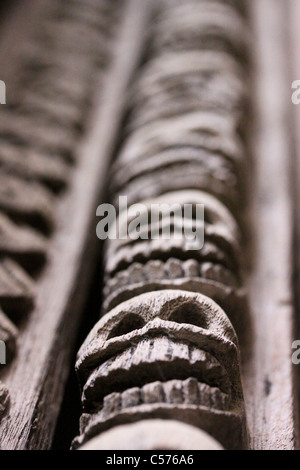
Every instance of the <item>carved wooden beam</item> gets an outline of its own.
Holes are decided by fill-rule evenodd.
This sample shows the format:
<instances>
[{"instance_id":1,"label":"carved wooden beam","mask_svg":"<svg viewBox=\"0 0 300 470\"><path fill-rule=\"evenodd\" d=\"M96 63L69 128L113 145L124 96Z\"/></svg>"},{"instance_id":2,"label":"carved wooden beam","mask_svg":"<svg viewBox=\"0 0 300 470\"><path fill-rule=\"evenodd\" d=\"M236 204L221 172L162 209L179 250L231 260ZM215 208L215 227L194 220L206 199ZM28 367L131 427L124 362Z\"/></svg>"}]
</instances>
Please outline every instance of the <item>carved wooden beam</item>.
<instances>
[{"instance_id":1,"label":"carved wooden beam","mask_svg":"<svg viewBox=\"0 0 300 470\"><path fill-rule=\"evenodd\" d=\"M2 152L0 147L1 174L0 217L1 233L0 238L1 274L0 303L7 313L19 316L31 307L30 315L20 325L17 357L12 364L3 368L3 380L10 392L10 414L4 417L0 426L1 449L48 448L52 439L68 372L71 353L80 319L80 309L86 292L85 285L73 300L74 286L83 274L87 283L94 264L83 259L83 252L91 261L96 244L87 248L91 219L90 209L100 194L98 179L109 156L107 141L98 135L99 128L90 126L92 113L97 114L108 87L104 82L110 82L106 75L115 73L111 64L116 38L116 26L120 20L123 2L105 2L91 1L79 8L78 2L57 0L48 4L40 13L39 26L26 41L13 100L5 107L1 107L0 122ZM115 106L114 97L110 94L107 103L106 113L114 123L118 121L119 108ZM102 162L92 148L99 138L105 149ZM72 325L65 328L67 317L74 301ZM85 184L92 173L95 182L90 181L90 193L86 195ZM42 419L50 403L55 403L46 419ZM75 42L79 29L83 35L77 48ZM62 338L65 345L62 354L57 354ZM3 405L8 402L3 391ZM72 241L76 231L76 244ZM126 85L122 82L122 93Z\"/></svg>"},{"instance_id":2,"label":"carved wooden beam","mask_svg":"<svg viewBox=\"0 0 300 470\"><path fill-rule=\"evenodd\" d=\"M165 290L141 295L122 303L102 318L92 331L79 352L77 368L83 389L82 399L85 412L81 420L81 435L75 445L81 444L98 433L115 425L149 418L176 419L201 428L213 436L227 448L244 448L247 444L243 397L240 379L238 342L233 328L225 314L215 302L202 295L178 290Z\"/></svg>"},{"instance_id":3,"label":"carved wooden beam","mask_svg":"<svg viewBox=\"0 0 300 470\"><path fill-rule=\"evenodd\" d=\"M138 449L147 450L155 450L159 449L168 450L184 450L188 448L190 450L223 450L222 446L210 436L206 433L196 428L177 421L155 419L157 420L149 420L122 426L117 426L91 440L81 447L81 450L134 450Z\"/></svg>"},{"instance_id":4,"label":"carved wooden beam","mask_svg":"<svg viewBox=\"0 0 300 470\"><path fill-rule=\"evenodd\" d=\"M235 325L242 341L248 326L247 304L243 287L243 263L239 212L243 207L240 195L244 186L248 158L242 136L248 92L242 77L247 63L248 29L246 21L232 6L218 2L168 2L159 3L149 43L148 59L138 72L130 92L131 100L124 140L111 173L111 190L115 203L119 195L129 195L129 204L142 203L149 216L152 204L201 204L205 206L205 241L202 249L192 250L187 247L187 239L151 239L152 229L159 231L164 223L164 214L154 227L148 217L140 227L141 239L109 239L106 243L104 309L107 313L93 329L78 354L77 369L81 384L84 413L81 418L80 435L73 443L76 448L111 427L146 419L169 419L182 421L202 429L228 449L248 447L247 429L239 365L239 348L236 336L226 314ZM122 233L127 233L131 220L125 212L121 212L117 224ZM171 222L171 233L175 231L176 215Z\"/></svg>"}]
</instances>

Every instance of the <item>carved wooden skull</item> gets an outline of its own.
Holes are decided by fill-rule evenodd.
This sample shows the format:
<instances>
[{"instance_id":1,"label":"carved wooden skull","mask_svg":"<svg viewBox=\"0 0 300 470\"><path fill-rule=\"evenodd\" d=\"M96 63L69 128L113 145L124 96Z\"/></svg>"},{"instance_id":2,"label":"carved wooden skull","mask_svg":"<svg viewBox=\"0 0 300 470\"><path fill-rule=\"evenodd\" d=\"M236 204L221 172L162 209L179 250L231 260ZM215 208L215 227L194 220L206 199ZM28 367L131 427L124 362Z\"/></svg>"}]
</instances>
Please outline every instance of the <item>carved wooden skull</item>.
<instances>
[{"instance_id":1,"label":"carved wooden skull","mask_svg":"<svg viewBox=\"0 0 300 470\"><path fill-rule=\"evenodd\" d=\"M8 390L0 380L0 421L5 416L8 411L10 402L10 399Z\"/></svg>"},{"instance_id":2,"label":"carved wooden skull","mask_svg":"<svg viewBox=\"0 0 300 470\"><path fill-rule=\"evenodd\" d=\"M234 330L226 315L217 304L207 297L199 294L182 291L165 290L141 295L123 303L102 318L92 331L78 353L77 369L83 392L82 399L85 412L81 421L81 436L77 441L77 445L114 425L145 419L159 418L164 419L174 419L194 425L209 433L227 448L246 446L246 433L243 396L240 377L238 343Z\"/></svg>"},{"instance_id":3,"label":"carved wooden skull","mask_svg":"<svg viewBox=\"0 0 300 470\"><path fill-rule=\"evenodd\" d=\"M157 23L154 30L153 48L156 53L168 51L195 50L203 49L206 50L214 50L227 52L242 62L245 61L250 40L248 27L242 16L230 6L223 3L207 0L199 3L195 6L195 2L182 2L175 6L171 4L169 8L162 9L161 13L158 17Z\"/></svg>"}]
</instances>

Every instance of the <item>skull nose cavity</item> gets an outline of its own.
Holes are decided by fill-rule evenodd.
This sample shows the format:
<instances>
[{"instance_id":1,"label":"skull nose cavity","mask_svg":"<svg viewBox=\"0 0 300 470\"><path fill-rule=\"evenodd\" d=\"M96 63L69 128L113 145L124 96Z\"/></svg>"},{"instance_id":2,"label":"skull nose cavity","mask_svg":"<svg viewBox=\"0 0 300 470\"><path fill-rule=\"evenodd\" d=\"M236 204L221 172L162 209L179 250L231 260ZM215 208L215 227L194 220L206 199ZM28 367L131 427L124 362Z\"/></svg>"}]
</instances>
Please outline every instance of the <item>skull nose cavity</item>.
<instances>
[{"instance_id":1,"label":"skull nose cavity","mask_svg":"<svg viewBox=\"0 0 300 470\"><path fill-rule=\"evenodd\" d=\"M200 328L207 329L207 323L204 315L200 309L193 303L186 302L182 304L177 308L173 311L168 320L181 324L180 323L190 324Z\"/></svg>"},{"instance_id":2,"label":"skull nose cavity","mask_svg":"<svg viewBox=\"0 0 300 470\"><path fill-rule=\"evenodd\" d=\"M122 336L133 331L141 328L145 325L145 321L144 320L140 315L133 313L127 313L118 324L114 326L107 339L107 340L121 336Z\"/></svg>"}]
</instances>

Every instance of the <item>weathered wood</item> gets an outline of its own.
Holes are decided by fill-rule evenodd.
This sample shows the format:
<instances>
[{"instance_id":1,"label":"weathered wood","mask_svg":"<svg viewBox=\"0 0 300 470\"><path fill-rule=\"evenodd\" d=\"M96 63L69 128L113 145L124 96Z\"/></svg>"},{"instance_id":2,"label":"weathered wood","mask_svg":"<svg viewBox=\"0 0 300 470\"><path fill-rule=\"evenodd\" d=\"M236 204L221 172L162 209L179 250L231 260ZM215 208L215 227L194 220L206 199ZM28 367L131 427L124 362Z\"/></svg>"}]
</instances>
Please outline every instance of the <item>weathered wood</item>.
<instances>
[{"instance_id":1,"label":"weathered wood","mask_svg":"<svg viewBox=\"0 0 300 470\"><path fill-rule=\"evenodd\" d=\"M244 290L242 284L242 269L240 241L240 232L236 223L230 212L215 198L205 193L198 191L178 191L173 193L167 193L158 198L139 202L149 210L147 226L140 226L140 234L146 234L145 239L132 240L128 239L120 240L108 239L106 245L105 281L103 309L105 313L120 303L144 292L166 288L183 289L203 293L211 297L219 303L229 316L239 334L244 337L245 325L247 321L247 307ZM179 202L183 206L188 203L201 203L205 205L204 245L201 249L191 250L187 247L187 240L184 234L180 238L167 240L160 238L155 240L151 239L151 230L161 227L161 223L156 227L151 218L151 204L167 204L171 205ZM121 213L116 223L125 234L132 219L125 213ZM188 269L191 264L196 268L193 273ZM171 233L175 230L171 219L170 225ZM112 233L116 230L112 226Z\"/></svg>"},{"instance_id":2,"label":"weathered wood","mask_svg":"<svg viewBox=\"0 0 300 470\"><path fill-rule=\"evenodd\" d=\"M7 389L2 383L0 380L0 421L5 416L8 411L9 407L9 393Z\"/></svg>"},{"instance_id":3,"label":"weathered wood","mask_svg":"<svg viewBox=\"0 0 300 470\"><path fill-rule=\"evenodd\" d=\"M254 82L253 87L254 129L251 137L256 168L252 196L252 217L255 236L253 241L252 266L250 281L250 300L253 334L253 346L252 355L247 354L244 367L245 385L244 389L245 393L251 448L256 449L290 450L299 447L296 413L297 405L294 369L292 362L292 350L294 318L292 283L292 210L290 168L292 155L290 137L289 117L291 112L288 47L286 39L287 15L286 3L279 0L249 0L253 33Z\"/></svg>"},{"instance_id":4,"label":"weathered wood","mask_svg":"<svg viewBox=\"0 0 300 470\"><path fill-rule=\"evenodd\" d=\"M166 7L168 2L165 3L165 8L158 17L157 22L154 28L153 43L153 49L158 53L164 51L200 50L198 49L225 51L237 58L244 63L247 59L248 55L249 38L247 24L242 16L233 8L227 5L223 2L208 1L206 0L197 5L193 2L186 2L175 5L170 2L170 8Z\"/></svg>"},{"instance_id":5,"label":"weathered wood","mask_svg":"<svg viewBox=\"0 0 300 470\"><path fill-rule=\"evenodd\" d=\"M38 183L25 181L21 178L13 176L3 170L0 175L0 211L5 213L18 222L29 224L45 232L50 232L54 227L54 198L50 191Z\"/></svg>"},{"instance_id":6,"label":"weathered wood","mask_svg":"<svg viewBox=\"0 0 300 470\"><path fill-rule=\"evenodd\" d=\"M248 96L247 79L243 70L229 54L207 51L200 51L192 50L191 52L171 53L162 55L148 62L143 69L132 94L133 115L130 120L130 129L155 120L195 111L199 109L211 111L216 111L220 114L235 116L238 122L243 116L245 104ZM136 105L138 110L133 110Z\"/></svg>"},{"instance_id":7,"label":"weathered wood","mask_svg":"<svg viewBox=\"0 0 300 470\"><path fill-rule=\"evenodd\" d=\"M0 341L3 341L5 343L6 353L6 361L9 362L13 357L16 351L17 339L18 335L18 331L14 324L8 319L4 313L0 309Z\"/></svg>"},{"instance_id":8,"label":"weathered wood","mask_svg":"<svg viewBox=\"0 0 300 470\"><path fill-rule=\"evenodd\" d=\"M236 0L158 1L155 7L166 9L153 25L144 67L136 69L147 26L147 8L153 8L150 1L131 0L115 50L115 61L103 83L103 75L95 88L94 73L107 65L107 55L98 49L108 30L105 20L98 34L87 34L99 11L112 10L111 3L88 0L83 13L76 2L65 2L61 17L64 43L50 53L49 46L59 31L50 20L45 29L47 40L26 53L25 89L18 107L4 110L0 134L5 141L0 163L9 180L1 178L0 207L8 216L0 214L0 304L7 313L23 313L33 302L33 281L13 259L25 267L40 266L48 254L48 262L36 284L36 305L29 319L20 326L20 354L11 367L3 369L3 379L11 392L11 410L0 425L0 448L49 448L61 402L75 336L80 320L80 309L96 254L95 219L90 211L102 197L108 164L115 146L125 100L129 97L131 114L124 124L124 141L111 172L111 189L116 207L119 194L129 195L129 203L153 201L172 190L180 200L183 188L209 192L228 208L241 226L248 156L243 140L250 124L245 108L249 83L244 82L249 47L248 20L236 13L245 12L244 3ZM252 269L250 276L250 323L240 269L247 255L246 246L236 239L228 218L223 220L225 234L208 233L203 251L191 257L182 244L164 243L111 243L107 251L104 310L115 309L100 321L83 346L78 361L85 411L81 419L81 435L76 445L88 439L83 448L125 449L164 448L220 447L203 435L199 428L204 428L227 448L239 448L247 444L243 398L241 392L237 342L227 318L236 326L243 356L242 368L251 449L293 449L298 446L297 409L295 378L291 359L294 315L291 282L292 211L289 168L292 158L289 123L291 116L288 47L286 39L287 18L285 4L277 0L248 0L253 34L253 55L256 65L252 94L255 116L255 129L251 136L256 169L251 206L255 239L250 254ZM15 348L16 330L0 312L0 336ZM56 224L58 229L51 241L33 229L15 224L21 220L44 229ZM90 105L86 90L98 89L94 111L87 123L82 119ZM8 391L0 384L0 418L8 411ZM195 297L207 304L203 315L196 314L187 300ZM177 299L185 289L183 305L162 308L164 296ZM236 414L226 375L237 378L233 392L239 395ZM55 205L43 203L68 184L69 188ZM292 1L293 37L298 37L297 6ZM212 337L208 338L214 328L219 328L218 347L211 354ZM244 256L232 264L235 243ZM21 181L11 201L5 190L14 190L16 181ZM217 301L217 307L194 292L200 292ZM20 187L25 189L30 205L23 202ZM243 333L249 338L253 350L244 343ZM36 198L41 187L46 197ZM54 206L57 217L48 217ZM137 80L130 84L135 68ZM234 354L227 347L232 339ZM114 47L114 36L106 42ZM300 63L294 50L294 64ZM80 81L71 80L77 72Z\"/></svg>"},{"instance_id":9,"label":"weathered wood","mask_svg":"<svg viewBox=\"0 0 300 470\"><path fill-rule=\"evenodd\" d=\"M132 87L127 133L116 159L115 168L117 172L115 188L131 196L131 201L141 203L148 215L139 226L139 238L129 239L128 229L134 218L124 210L120 215L111 233L127 234L124 239L110 237L106 244L105 273L106 283L104 309L114 307L93 329L79 353L77 367L82 389L83 414L81 420L80 435L74 442L75 447L116 425L152 418L174 419L197 426L212 435L227 449L247 448L247 434L242 390L239 375L237 338L227 316L245 333L248 325L247 310L236 293L241 285L242 258L240 229L233 215L215 196L217 191L211 190L207 164L199 165L198 191L182 191L180 179L173 193L167 191L173 174L169 170L171 159L162 167L159 162L164 152L189 148L208 160L214 154L232 165L232 175L217 173L213 178L216 187L224 175L224 195L230 176L235 175L237 188L241 185L247 158L239 132L245 111L245 89L242 85L237 59L246 60L247 29L242 18L233 9L216 2L184 3L161 2L150 40L146 63L137 74L137 94ZM173 234L180 215L162 214L158 221L148 220L152 205L166 204L170 207L175 204L205 205L204 247L191 250L184 235L166 240L158 236L151 238L153 228L159 234L165 222ZM187 76L193 80L194 69L186 65L196 59L201 63L201 71L209 83L204 79L204 92L197 82L192 92L199 97L188 102L188 94L183 92ZM165 175L166 184L160 180L150 186L148 200L139 195L138 188L151 176L153 159L157 161L158 171ZM221 78L226 81L233 77L241 85L236 88L236 97L227 101L220 88ZM206 274L215 272L209 264L221 265L232 274L230 286L224 279L207 279ZM198 267L195 279L187 278L182 264L190 259L195 260ZM149 278L143 277L153 259L161 263L158 269L152 269ZM207 339L214 337L214 326L223 338L217 345ZM221 308L202 293L227 306L220 317ZM185 73L180 72L177 65L169 66L175 56ZM164 111L169 101L176 104L170 113ZM207 54L194 52L200 48L211 53ZM134 178L136 186L132 192L130 185ZM236 191L234 204L240 205ZM192 215L191 225L198 222ZM234 316L230 304L237 309ZM115 175L112 171L112 189ZM183 225L190 223L184 218ZM228 54L232 57L227 64ZM210 87L212 92L204 93Z\"/></svg>"},{"instance_id":10,"label":"weathered wood","mask_svg":"<svg viewBox=\"0 0 300 470\"><path fill-rule=\"evenodd\" d=\"M241 174L242 170L238 164L220 156L217 152L210 152L202 148L196 149L186 144L185 148L165 150L151 158L132 166L117 164L113 167L111 173L111 190L115 196L113 202L117 207L119 203L118 198L126 191L129 206L143 199L148 199L159 196L163 192L169 192L186 189L201 189L214 195L239 217L239 212L235 202L245 199L244 192L237 183L237 175Z\"/></svg>"},{"instance_id":11,"label":"weathered wood","mask_svg":"<svg viewBox=\"0 0 300 470\"><path fill-rule=\"evenodd\" d=\"M300 123L300 107L297 105L292 107L292 113L289 130L293 129L293 153L295 156L292 168L293 172L292 179L293 186L294 230L294 246L293 259L294 275L293 279L296 324L294 337L297 341L300 337L300 247L300 213L299 209L300 191L300 137L299 133ZM288 36L290 51L289 49L290 65L290 82L300 79L300 59L299 34L300 2L288 1L288 26L289 38ZM298 432L300 432L300 409L299 405L300 395L299 385L296 389L298 396L298 410L296 410L297 416ZM300 368L298 364L295 373L298 385L300 382ZM298 440L298 450L300 445Z\"/></svg>"},{"instance_id":12,"label":"weathered wood","mask_svg":"<svg viewBox=\"0 0 300 470\"><path fill-rule=\"evenodd\" d=\"M223 4L228 5L234 8L241 13L246 14L247 10L247 0L214 0L214 2ZM171 6L173 7L177 5L181 6L183 1L179 0L163 0L166 6L170 5ZM204 3L208 1L206 0L189 0L189 5L199 6L199 3L203 1Z\"/></svg>"},{"instance_id":13,"label":"weathered wood","mask_svg":"<svg viewBox=\"0 0 300 470\"><path fill-rule=\"evenodd\" d=\"M240 380L238 343L235 332L227 317L217 304L203 295L181 291L165 290L141 295L121 304L102 318L89 335L78 354L77 369L83 389L82 398L85 412L81 422L81 436L76 440L75 445L80 445L100 432L116 425L152 417L168 419L176 419L199 427L213 436L227 448L245 448L247 444L242 388Z\"/></svg>"},{"instance_id":14,"label":"weathered wood","mask_svg":"<svg viewBox=\"0 0 300 470\"><path fill-rule=\"evenodd\" d=\"M2 258L0 261L0 304L6 313L18 316L22 315L32 308L34 301L35 288L33 279L16 263L10 259L6 258Z\"/></svg>"},{"instance_id":15,"label":"weathered wood","mask_svg":"<svg viewBox=\"0 0 300 470\"><path fill-rule=\"evenodd\" d=\"M240 161L243 150L243 146L239 136L235 134L235 120L227 119L223 116L210 112L205 112L199 111L182 116L179 116L149 124L143 128L138 130L127 139L118 157L119 162L126 164L134 161L144 160L152 157L156 154L171 147L182 146L190 146L224 154L229 158L236 161Z\"/></svg>"},{"instance_id":16,"label":"weathered wood","mask_svg":"<svg viewBox=\"0 0 300 470\"><path fill-rule=\"evenodd\" d=\"M47 239L39 233L35 231L27 226L20 226L13 222L6 216L0 212L0 253L1 257L9 257L13 259L28 270L34 270L44 264L46 258L47 244Z\"/></svg>"},{"instance_id":17,"label":"weathered wood","mask_svg":"<svg viewBox=\"0 0 300 470\"><path fill-rule=\"evenodd\" d=\"M44 16L48 10L52 2L48 0L31 0L29 9L27 0L16 0L10 7L4 21L2 21L0 31L0 42L1 78L6 84L7 88L8 104L12 103L12 97L14 97L18 90L20 78L20 65L24 52L24 43L30 39L35 30L36 26Z\"/></svg>"},{"instance_id":18,"label":"weathered wood","mask_svg":"<svg viewBox=\"0 0 300 470\"><path fill-rule=\"evenodd\" d=\"M217 200L208 194L198 191L178 191L171 193L167 193L157 198L144 201L139 201L146 210L145 225L140 226L140 239L131 239L128 235L129 226L136 216L129 217L125 210L119 217L115 225L120 227L120 232L127 235L126 239L108 239L107 245L106 270L108 276L112 276L121 269L136 261L146 260L150 258L152 252L161 252L161 258L166 259L166 253L180 252L183 259L194 257L200 260L204 259L209 260L209 254L212 250L203 248L192 250L188 244L188 236L185 231L181 237L171 237L167 244L159 235L165 218L170 225L170 235L174 234L176 220L183 215L162 214L162 221L157 222L151 219L151 205L168 204L168 208L174 204L178 204L183 210L184 204L191 204L195 209L197 204L203 204L205 208L205 215L204 226L198 227L203 229L208 246L216 245L215 256L211 255L214 261L222 262L227 268L236 270L239 275L240 259L240 233L235 220L227 209ZM195 215L193 219L194 225L202 222L195 220ZM112 235L116 229L114 224L111 229ZM183 227L189 222L183 219ZM159 259L159 253L153 256ZM153 233L156 237L150 238Z\"/></svg>"},{"instance_id":19,"label":"weathered wood","mask_svg":"<svg viewBox=\"0 0 300 470\"><path fill-rule=\"evenodd\" d=\"M7 143L1 142L0 164L3 171L27 181L31 181L41 183L53 190L57 191L66 187L70 170L69 166L58 158L52 155L43 154L40 152L34 151L34 149L20 147L11 143Z\"/></svg>"},{"instance_id":20,"label":"weathered wood","mask_svg":"<svg viewBox=\"0 0 300 470\"><path fill-rule=\"evenodd\" d=\"M79 141L90 96L90 90L94 84L94 72L98 72L107 63L108 55L106 49L107 45L103 39L114 32L107 12L106 21L102 19L102 10L98 3L91 2L90 9L94 13L92 25L86 23L86 18L74 4L55 1L48 4L41 21L44 26L36 30L28 44L21 62L17 92L14 97L14 103L1 109L0 118L1 122L0 131L4 145L1 160L3 171L1 185L0 208L15 220L28 223L49 231L54 225L54 198L47 189L40 187L43 183L55 189L65 186L70 177L70 167L59 161L59 157L74 162L74 148ZM72 41L81 28L84 34L83 49L76 49L74 41L70 47Z\"/></svg>"},{"instance_id":21,"label":"weathered wood","mask_svg":"<svg viewBox=\"0 0 300 470\"><path fill-rule=\"evenodd\" d=\"M4 368L5 383L10 390L11 400L10 414L3 419L0 426L1 449L46 449L50 447L68 374L73 347L82 312L81 308L95 260L97 245L96 236L90 241L90 234L94 233L95 221L91 208L95 206L104 188L106 169L115 144L114 139L118 130L125 101L125 92L140 54L142 44L138 40L144 33L144 20L146 5L141 5L139 1L132 1L129 10L124 13L124 20L117 38L113 42L113 61L103 80L103 73L97 76L94 95L91 99L94 108L86 125L87 131L76 148L76 164L69 182L69 189L56 205L56 219L58 227L48 245L48 261L36 284L36 305L25 324L20 327L20 336L18 357L9 368Z\"/></svg>"},{"instance_id":22,"label":"weathered wood","mask_svg":"<svg viewBox=\"0 0 300 470\"><path fill-rule=\"evenodd\" d=\"M1 363L0 367L4 367L2 366L12 359L15 353L18 334L18 330L10 321L0 309L0 335ZM0 421L5 416L9 409L10 403L10 398L8 390L0 380ZM1 450L1 444L0 447Z\"/></svg>"},{"instance_id":23,"label":"weathered wood","mask_svg":"<svg viewBox=\"0 0 300 470\"><path fill-rule=\"evenodd\" d=\"M42 27L38 28L26 43L25 52L19 67L18 89L13 101L1 108L0 119L0 132L3 148L1 155L2 170L0 178L1 255L10 256L31 271L45 261L47 248L46 240L33 231L32 232L25 226L30 225L48 233L55 227L55 208L56 198L44 184L56 188L67 183L71 176L71 168L58 159L74 161L74 149L80 138L81 131L84 126L82 120L87 112L86 105L90 95L90 87L93 83L92 72L100 72L99 64L103 65L107 60L109 54L106 49L106 45L99 41L106 33L110 37L114 28L110 28L111 22L108 14L105 22L102 18L102 11L97 4L91 4L95 24L104 28L101 32L87 23L85 17L81 18L80 11L71 3L64 4L58 0L50 3L41 16ZM77 50L61 51L69 27L74 31L83 26L87 45L86 55ZM64 115L65 120L57 119L48 103L55 95L55 101L61 98L61 93L66 100L71 100L74 117ZM93 45L93 53L98 55L98 65L90 53L91 41ZM37 99L30 104L34 95ZM81 129L77 127L80 119ZM6 213L10 220L2 215ZM30 50L32 45L34 53Z\"/></svg>"}]
</instances>

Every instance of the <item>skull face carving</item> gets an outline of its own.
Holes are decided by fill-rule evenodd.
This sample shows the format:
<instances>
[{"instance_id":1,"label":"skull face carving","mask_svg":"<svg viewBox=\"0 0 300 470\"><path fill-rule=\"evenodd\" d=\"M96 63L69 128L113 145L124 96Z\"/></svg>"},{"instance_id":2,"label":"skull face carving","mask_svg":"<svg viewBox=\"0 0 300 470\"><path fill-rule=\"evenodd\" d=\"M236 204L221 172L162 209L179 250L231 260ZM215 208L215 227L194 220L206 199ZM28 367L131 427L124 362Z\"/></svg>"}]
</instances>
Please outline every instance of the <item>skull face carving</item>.
<instances>
[{"instance_id":1,"label":"skull face carving","mask_svg":"<svg viewBox=\"0 0 300 470\"><path fill-rule=\"evenodd\" d=\"M216 197L230 209L238 219L239 215L238 205L245 199L242 189L238 184L240 180L245 181L245 171L226 157L200 148L187 146L183 148L164 150L151 158L141 162L137 165L116 165L111 182L111 190L114 195L113 202L117 208L120 195L126 194L130 205L138 202L142 199L149 199L171 191L192 189L197 190L202 190Z\"/></svg>"},{"instance_id":2,"label":"skull face carving","mask_svg":"<svg viewBox=\"0 0 300 470\"><path fill-rule=\"evenodd\" d=\"M174 193L166 193L162 197L142 202L148 212L149 220L152 204L162 205L167 203L169 208L179 200L181 208L186 204L205 204L204 246L198 250L187 250L184 233L180 239L171 238L167 243L162 238L151 240L151 233L154 223L142 225L141 231L147 235L145 239L132 240L128 239L107 240L105 273L106 277L105 282L103 311L107 312L120 303L144 292L166 289L182 289L202 293L210 297L223 307L240 334L242 330L241 311L246 312L245 292L241 287L240 249L239 248L240 232L234 219L226 207L212 196L200 191L182 191ZM132 219L122 212L118 222L121 229L126 231ZM168 219L172 230L177 215ZM164 221L164 215L157 225L159 229Z\"/></svg>"},{"instance_id":3,"label":"skull face carving","mask_svg":"<svg viewBox=\"0 0 300 470\"><path fill-rule=\"evenodd\" d=\"M77 369L83 392L82 399L85 412L81 422L81 435L77 441L79 445L101 432L115 425L151 418L174 419L194 425L209 433L227 448L246 447L246 432L242 390L240 378L237 338L232 326L225 314L217 304L203 295L181 291L164 290L141 295L120 305L102 318L92 331L78 353Z\"/></svg>"},{"instance_id":4,"label":"skull face carving","mask_svg":"<svg viewBox=\"0 0 300 470\"><path fill-rule=\"evenodd\" d=\"M199 9L194 7L193 3L185 2L175 6L171 5L163 11L158 21L154 32L153 47L155 52L199 50L199 49L210 50L214 50L227 52L238 59L243 63L247 54L247 48L250 40L247 25L241 16L231 7L222 3L218 3L209 1L203 1Z\"/></svg>"},{"instance_id":5,"label":"skull face carving","mask_svg":"<svg viewBox=\"0 0 300 470\"><path fill-rule=\"evenodd\" d=\"M148 61L142 70L131 100L134 111L130 119L130 131L138 128L153 121L199 110L215 111L217 106L219 114L228 114L236 117L237 124L241 119L246 102L247 91L246 84L246 77L238 63L229 54L216 52L193 50L173 53L167 53Z\"/></svg>"}]
</instances>

